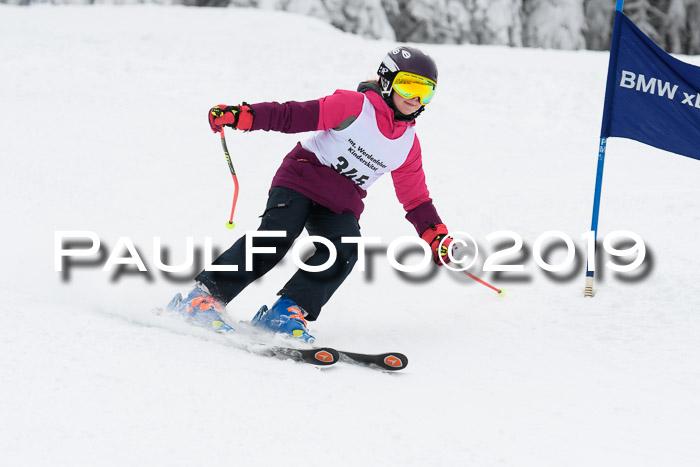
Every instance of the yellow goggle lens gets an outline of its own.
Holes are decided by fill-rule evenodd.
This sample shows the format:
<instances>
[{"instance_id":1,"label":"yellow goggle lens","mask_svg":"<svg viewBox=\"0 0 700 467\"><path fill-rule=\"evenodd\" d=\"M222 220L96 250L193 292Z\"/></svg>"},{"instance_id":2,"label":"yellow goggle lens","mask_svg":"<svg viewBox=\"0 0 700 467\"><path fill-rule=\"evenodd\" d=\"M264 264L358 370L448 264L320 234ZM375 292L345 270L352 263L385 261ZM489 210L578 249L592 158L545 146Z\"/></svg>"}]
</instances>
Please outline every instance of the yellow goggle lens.
<instances>
[{"instance_id":1,"label":"yellow goggle lens","mask_svg":"<svg viewBox=\"0 0 700 467\"><path fill-rule=\"evenodd\" d=\"M402 71L398 73L393 83L393 88L398 94L407 99L419 97L421 104L424 105L428 104L432 99L436 90L436 82L422 76Z\"/></svg>"}]
</instances>

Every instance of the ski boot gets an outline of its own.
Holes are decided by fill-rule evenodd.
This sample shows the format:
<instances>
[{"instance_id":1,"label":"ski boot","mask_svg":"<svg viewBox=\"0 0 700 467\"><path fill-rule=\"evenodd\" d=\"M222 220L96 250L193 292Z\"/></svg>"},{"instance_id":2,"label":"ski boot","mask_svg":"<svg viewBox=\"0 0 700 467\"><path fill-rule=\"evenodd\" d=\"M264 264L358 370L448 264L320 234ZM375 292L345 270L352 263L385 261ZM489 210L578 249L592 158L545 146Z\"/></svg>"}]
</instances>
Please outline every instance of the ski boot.
<instances>
[{"instance_id":1,"label":"ski boot","mask_svg":"<svg viewBox=\"0 0 700 467\"><path fill-rule=\"evenodd\" d=\"M198 283L183 301L182 294L177 293L166 308L168 311L175 312L184 318L190 324L223 333L231 333L236 331L233 328L224 322L221 314L223 310L222 305L213 298L203 284Z\"/></svg>"},{"instance_id":2,"label":"ski boot","mask_svg":"<svg viewBox=\"0 0 700 467\"><path fill-rule=\"evenodd\" d=\"M315 342L315 338L308 333L306 322L303 309L290 299L285 297L280 297L269 310L264 304L251 321L252 325L258 327L274 332L288 335L310 344Z\"/></svg>"}]
</instances>

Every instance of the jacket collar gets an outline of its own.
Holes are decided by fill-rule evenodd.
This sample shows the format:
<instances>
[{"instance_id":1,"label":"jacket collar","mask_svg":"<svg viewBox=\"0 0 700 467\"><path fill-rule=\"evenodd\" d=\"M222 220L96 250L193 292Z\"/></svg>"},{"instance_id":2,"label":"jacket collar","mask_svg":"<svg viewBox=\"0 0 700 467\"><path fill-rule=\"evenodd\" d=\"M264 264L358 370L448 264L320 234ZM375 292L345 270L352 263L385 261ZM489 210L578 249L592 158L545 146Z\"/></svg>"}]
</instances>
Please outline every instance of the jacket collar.
<instances>
[{"instance_id":1,"label":"jacket collar","mask_svg":"<svg viewBox=\"0 0 700 467\"><path fill-rule=\"evenodd\" d=\"M395 110L391 108L381 95L378 83L375 81L365 81L360 83L357 90L365 95L370 101L375 109L378 125L381 132L387 137L394 139L402 135L408 127L415 126L415 120L406 121L402 120L397 120L395 114Z\"/></svg>"}]
</instances>

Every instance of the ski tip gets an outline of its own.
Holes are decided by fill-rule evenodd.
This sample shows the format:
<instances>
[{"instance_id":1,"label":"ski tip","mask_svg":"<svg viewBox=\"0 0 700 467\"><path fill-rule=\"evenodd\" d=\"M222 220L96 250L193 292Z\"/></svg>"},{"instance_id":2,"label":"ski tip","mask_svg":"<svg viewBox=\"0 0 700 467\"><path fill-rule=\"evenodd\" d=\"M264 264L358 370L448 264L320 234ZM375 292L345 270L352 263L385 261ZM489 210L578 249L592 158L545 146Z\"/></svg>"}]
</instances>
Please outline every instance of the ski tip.
<instances>
[{"instance_id":1,"label":"ski tip","mask_svg":"<svg viewBox=\"0 0 700 467\"><path fill-rule=\"evenodd\" d=\"M407 358L404 354L398 353L388 353L383 356L382 363L382 367L388 370L394 371L403 369L407 366L408 362Z\"/></svg>"},{"instance_id":2,"label":"ski tip","mask_svg":"<svg viewBox=\"0 0 700 467\"><path fill-rule=\"evenodd\" d=\"M340 351L341 358L344 362L368 366L373 366L383 370L395 371L404 369L408 363L408 359L403 353L393 352L377 354L356 353L352 352Z\"/></svg>"},{"instance_id":3,"label":"ski tip","mask_svg":"<svg viewBox=\"0 0 700 467\"><path fill-rule=\"evenodd\" d=\"M311 356L311 362L318 365L325 366L335 364L339 359L339 353L335 349L327 348L318 348L310 350Z\"/></svg>"}]
</instances>

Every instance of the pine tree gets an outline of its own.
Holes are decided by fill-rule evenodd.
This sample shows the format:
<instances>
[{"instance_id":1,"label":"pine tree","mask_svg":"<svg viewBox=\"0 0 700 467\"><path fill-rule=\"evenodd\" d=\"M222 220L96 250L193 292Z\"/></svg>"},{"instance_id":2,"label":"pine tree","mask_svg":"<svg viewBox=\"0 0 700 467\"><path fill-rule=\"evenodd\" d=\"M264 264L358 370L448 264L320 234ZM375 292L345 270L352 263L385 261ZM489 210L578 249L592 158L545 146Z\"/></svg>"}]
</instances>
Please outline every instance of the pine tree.
<instances>
[{"instance_id":1,"label":"pine tree","mask_svg":"<svg viewBox=\"0 0 700 467\"><path fill-rule=\"evenodd\" d=\"M584 33L586 40L586 48L592 50L609 50L612 33L612 29L614 18L615 4L609 0L586 0L584 4L584 10L586 18L586 23Z\"/></svg>"},{"instance_id":2,"label":"pine tree","mask_svg":"<svg viewBox=\"0 0 700 467\"><path fill-rule=\"evenodd\" d=\"M524 46L563 49L577 49L584 48L586 44L583 33L585 26L583 0L523 0L524 23L523 28L523 42Z\"/></svg>"},{"instance_id":3,"label":"pine tree","mask_svg":"<svg viewBox=\"0 0 700 467\"><path fill-rule=\"evenodd\" d=\"M670 0L666 13L663 19L663 30L665 35L666 51L673 53L682 53L683 51L687 27L687 14L685 0Z\"/></svg>"},{"instance_id":4,"label":"pine tree","mask_svg":"<svg viewBox=\"0 0 700 467\"><path fill-rule=\"evenodd\" d=\"M624 5L624 12L635 24L640 29L655 42L663 48L665 44L664 38L660 32L663 24L665 13L659 6L662 0L627 0Z\"/></svg>"},{"instance_id":5,"label":"pine tree","mask_svg":"<svg viewBox=\"0 0 700 467\"><path fill-rule=\"evenodd\" d=\"M382 0L382 5L399 42L460 43L464 25L459 22L464 20L464 10L459 8L453 0Z\"/></svg>"},{"instance_id":6,"label":"pine tree","mask_svg":"<svg viewBox=\"0 0 700 467\"><path fill-rule=\"evenodd\" d=\"M330 18L331 24L345 31L376 39L382 39L395 40L395 34L389 22L380 0L323 0L322 2Z\"/></svg>"},{"instance_id":7,"label":"pine tree","mask_svg":"<svg viewBox=\"0 0 700 467\"><path fill-rule=\"evenodd\" d=\"M685 53L695 55L700 53L700 0L687 0L687 25L688 23L687 39L685 47Z\"/></svg>"},{"instance_id":8,"label":"pine tree","mask_svg":"<svg viewBox=\"0 0 700 467\"><path fill-rule=\"evenodd\" d=\"M466 8L472 18L469 25L470 37L469 42L479 44L488 44L516 46L522 46L523 27L522 20L522 0L466 0Z\"/></svg>"}]
</instances>

